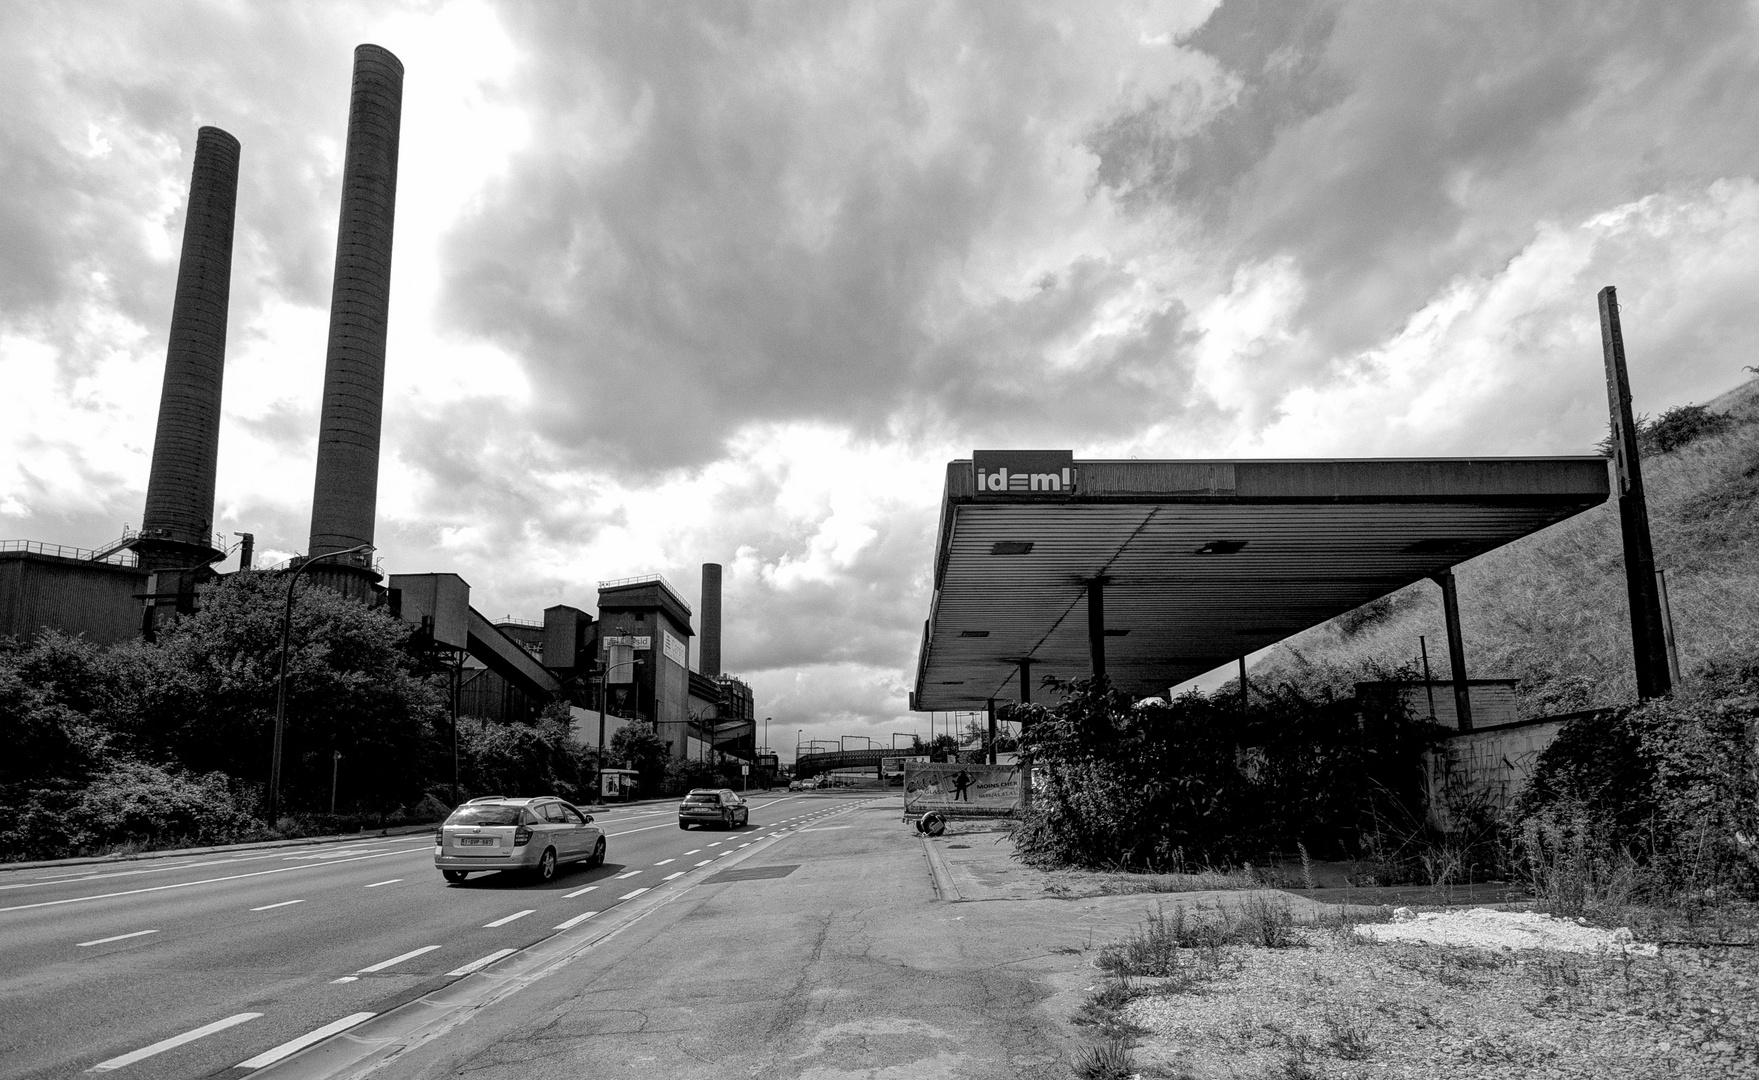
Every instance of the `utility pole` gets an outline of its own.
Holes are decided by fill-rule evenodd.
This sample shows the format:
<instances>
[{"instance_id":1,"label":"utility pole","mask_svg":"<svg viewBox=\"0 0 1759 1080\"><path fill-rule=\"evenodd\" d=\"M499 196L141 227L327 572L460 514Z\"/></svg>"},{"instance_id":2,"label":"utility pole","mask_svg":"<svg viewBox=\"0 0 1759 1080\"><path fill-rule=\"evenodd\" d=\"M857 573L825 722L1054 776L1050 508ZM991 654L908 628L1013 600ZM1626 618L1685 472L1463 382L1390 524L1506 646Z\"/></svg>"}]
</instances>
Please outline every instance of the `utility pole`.
<instances>
[{"instance_id":1,"label":"utility pole","mask_svg":"<svg viewBox=\"0 0 1759 1080\"><path fill-rule=\"evenodd\" d=\"M330 801L330 815L334 815L336 811L337 795L337 787L339 771L339 763L342 757L340 751L333 751L332 790L332 797Z\"/></svg>"},{"instance_id":2,"label":"utility pole","mask_svg":"<svg viewBox=\"0 0 1759 1080\"><path fill-rule=\"evenodd\" d=\"M1612 466L1615 492L1618 498L1637 689L1640 699L1667 696L1672 688L1637 439L1615 287L1606 286L1598 294L1604 360L1612 430Z\"/></svg>"}]
</instances>

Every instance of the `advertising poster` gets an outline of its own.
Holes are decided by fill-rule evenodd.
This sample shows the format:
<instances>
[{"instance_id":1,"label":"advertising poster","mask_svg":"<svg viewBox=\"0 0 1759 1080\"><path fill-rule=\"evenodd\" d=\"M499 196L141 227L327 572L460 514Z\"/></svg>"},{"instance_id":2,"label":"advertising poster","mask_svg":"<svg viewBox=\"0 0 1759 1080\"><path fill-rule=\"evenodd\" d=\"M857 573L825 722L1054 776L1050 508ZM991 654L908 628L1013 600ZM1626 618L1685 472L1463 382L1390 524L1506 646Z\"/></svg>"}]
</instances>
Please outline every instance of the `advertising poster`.
<instances>
[{"instance_id":1,"label":"advertising poster","mask_svg":"<svg viewBox=\"0 0 1759 1080\"><path fill-rule=\"evenodd\" d=\"M906 815L920 814L932 810L951 816L993 817L1010 815L1018 811L1020 803L1020 770L1016 764L1001 765L944 763L925 763L905 761L904 766L904 809Z\"/></svg>"}]
</instances>

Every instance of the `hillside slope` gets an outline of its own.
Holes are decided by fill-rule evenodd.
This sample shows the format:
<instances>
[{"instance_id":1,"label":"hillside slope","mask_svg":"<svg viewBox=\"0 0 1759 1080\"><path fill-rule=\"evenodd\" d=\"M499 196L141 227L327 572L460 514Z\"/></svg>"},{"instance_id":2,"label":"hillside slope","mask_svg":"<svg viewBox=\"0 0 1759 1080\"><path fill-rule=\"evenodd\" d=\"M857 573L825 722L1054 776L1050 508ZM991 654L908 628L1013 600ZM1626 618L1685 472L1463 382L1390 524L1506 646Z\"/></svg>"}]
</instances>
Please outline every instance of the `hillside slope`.
<instances>
[{"instance_id":1,"label":"hillside slope","mask_svg":"<svg viewBox=\"0 0 1759 1080\"><path fill-rule=\"evenodd\" d=\"M1632 701L1635 691L1617 503L1609 503L1456 567L1469 675L1474 678L1515 678L1521 715L1536 716ZM1759 380L1754 378L1706 404L1735 421L1731 429L1643 459L1656 564L1666 571L1682 673L1687 682L1710 666L1759 660ZM1439 588L1425 581L1287 640L1252 669L1252 681L1329 685L1342 692L1374 669L1416 664L1420 635L1428 636L1431 670L1438 679L1449 675Z\"/></svg>"}]
</instances>

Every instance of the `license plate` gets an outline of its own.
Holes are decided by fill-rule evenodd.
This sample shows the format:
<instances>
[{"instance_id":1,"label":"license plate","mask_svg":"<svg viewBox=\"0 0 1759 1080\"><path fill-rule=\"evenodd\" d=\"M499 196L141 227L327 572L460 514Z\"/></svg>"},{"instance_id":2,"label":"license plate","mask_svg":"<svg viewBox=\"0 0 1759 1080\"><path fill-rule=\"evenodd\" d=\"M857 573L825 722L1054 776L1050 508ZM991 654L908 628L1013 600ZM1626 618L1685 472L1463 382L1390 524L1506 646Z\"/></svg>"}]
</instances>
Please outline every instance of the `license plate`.
<instances>
[{"instance_id":1,"label":"license plate","mask_svg":"<svg viewBox=\"0 0 1759 1080\"><path fill-rule=\"evenodd\" d=\"M496 841L491 837L487 838L466 837L459 838L457 842L462 846L493 846Z\"/></svg>"}]
</instances>

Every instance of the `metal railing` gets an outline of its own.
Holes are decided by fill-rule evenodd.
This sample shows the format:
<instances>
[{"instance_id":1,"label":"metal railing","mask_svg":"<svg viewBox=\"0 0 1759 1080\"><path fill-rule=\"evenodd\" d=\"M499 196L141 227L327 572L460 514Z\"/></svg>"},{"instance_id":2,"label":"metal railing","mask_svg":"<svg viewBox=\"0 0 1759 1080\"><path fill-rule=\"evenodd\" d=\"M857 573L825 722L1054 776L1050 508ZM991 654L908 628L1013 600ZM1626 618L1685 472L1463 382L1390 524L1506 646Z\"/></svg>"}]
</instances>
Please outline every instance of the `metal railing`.
<instances>
[{"instance_id":1,"label":"metal railing","mask_svg":"<svg viewBox=\"0 0 1759 1080\"><path fill-rule=\"evenodd\" d=\"M599 588L614 588L637 584L658 583L665 585L668 589L672 589L672 585L660 574L650 574L618 579L602 580L597 583Z\"/></svg>"},{"instance_id":2,"label":"metal railing","mask_svg":"<svg viewBox=\"0 0 1759 1080\"><path fill-rule=\"evenodd\" d=\"M97 562L130 567L138 566L138 556L131 551L108 549L87 549L64 545L25 540L0 541L0 552L20 551L82 561Z\"/></svg>"}]
</instances>

